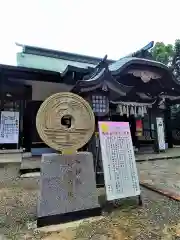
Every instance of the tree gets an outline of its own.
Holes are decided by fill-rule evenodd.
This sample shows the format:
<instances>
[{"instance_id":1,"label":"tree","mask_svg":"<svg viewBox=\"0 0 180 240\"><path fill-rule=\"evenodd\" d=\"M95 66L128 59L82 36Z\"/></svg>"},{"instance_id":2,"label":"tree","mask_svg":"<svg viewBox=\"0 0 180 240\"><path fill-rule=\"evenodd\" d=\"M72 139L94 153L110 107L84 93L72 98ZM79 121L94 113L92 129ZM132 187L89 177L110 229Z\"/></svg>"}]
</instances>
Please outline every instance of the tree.
<instances>
[{"instance_id":1,"label":"tree","mask_svg":"<svg viewBox=\"0 0 180 240\"><path fill-rule=\"evenodd\" d=\"M152 59L156 61L161 62L169 67L172 72L177 80L180 81L180 39L176 39L174 46L173 44L166 44L162 42L157 42L151 50L146 50L142 49L139 51L135 53L136 58L137 57L140 57Z\"/></svg>"},{"instance_id":2,"label":"tree","mask_svg":"<svg viewBox=\"0 0 180 240\"><path fill-rule=\"evenodd\" d=\"M172 44L168 44L166 45L162 42L157 42L154 47L150 51L154 60L161 62L166 65L170 66L172 63L173 58L174 54L174 48Z\"/></svg>"},{"instance_id":3,"label":"tree","mask_svg":"<svg viewBox=\"0 0 180 240\"><path fill-rule=\"evenodd\" d=\"M178 81L180 81L180 41L178 38L175 42L174 51L174 55L172 63L172 67L173 73Z\"/></svg>"}]
</instances>

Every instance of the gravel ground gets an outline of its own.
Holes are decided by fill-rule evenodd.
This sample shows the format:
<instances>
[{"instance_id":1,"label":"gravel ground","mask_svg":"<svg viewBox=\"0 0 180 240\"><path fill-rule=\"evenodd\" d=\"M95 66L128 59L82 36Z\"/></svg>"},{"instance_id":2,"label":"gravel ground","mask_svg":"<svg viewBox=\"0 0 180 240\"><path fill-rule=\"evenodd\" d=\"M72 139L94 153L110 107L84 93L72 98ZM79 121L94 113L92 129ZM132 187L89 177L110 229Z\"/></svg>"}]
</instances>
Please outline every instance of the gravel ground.
<instances>
[{"instance_id":1,"label":"gravel ground","mask_svg":"<svg viewBox=\"0 0 180 240\"><path fill-rule=\"evenodd\" d=\"M65 231L45 234L28 228L28 223L36 220L36 207L38 188L38 181L35 179L15 179L17 180L0 182L0 240L4 236L8 239L15 239L19 240L23 239L30 240L28 239L61 240L67 240L76 239L81 240L86 239L99 240L114 239L118 240L125 239L154 239L161 239L165 240L174 239L180 239L180 202L173 201L156 193L143 188L142 190L143 206L139 207L134 199L128 199L118 203L118 207L111 212L105 214L104 219L98 222L88 223L90 224L85 223L76 229L67 230ZM103 196L101 196L99 200L103 201Z\"/></svg>"}]
</instances>

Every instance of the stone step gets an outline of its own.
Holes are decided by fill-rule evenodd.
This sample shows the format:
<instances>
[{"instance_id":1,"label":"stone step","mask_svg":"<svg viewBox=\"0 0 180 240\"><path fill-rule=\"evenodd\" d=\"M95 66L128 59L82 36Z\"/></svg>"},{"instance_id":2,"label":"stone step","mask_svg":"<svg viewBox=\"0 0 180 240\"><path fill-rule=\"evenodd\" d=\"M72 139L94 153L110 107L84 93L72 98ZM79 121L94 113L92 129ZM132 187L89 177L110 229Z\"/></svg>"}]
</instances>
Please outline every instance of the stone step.
<instances>
[{"instance_id":1,"label":"stone step","mask_svg":"<svg viewBox=\"0 0 180 240\"><path fill-rule=\"evenodd\" d=\"M22 161L22 157L23 151L20 149L17 149L13 150L0 150L0 163L21 163Z\"/></svg>"}]
</instances>

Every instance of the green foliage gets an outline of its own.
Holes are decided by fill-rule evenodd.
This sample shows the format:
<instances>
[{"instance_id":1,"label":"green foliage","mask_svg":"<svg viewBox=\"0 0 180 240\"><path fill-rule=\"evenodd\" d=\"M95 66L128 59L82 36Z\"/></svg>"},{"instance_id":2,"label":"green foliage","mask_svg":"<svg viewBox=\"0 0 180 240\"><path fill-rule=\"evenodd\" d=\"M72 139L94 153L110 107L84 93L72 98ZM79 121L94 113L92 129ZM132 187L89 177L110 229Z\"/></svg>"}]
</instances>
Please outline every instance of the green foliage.
<instances>
[{"instance_id":1,"label":"green foliage","mask_svg":"<svg viewBox=\"0 0 180 240\"><path fill-rule=\"evenodd\" d=\"M180 53L180 39L177 39L175 42L175 44L174 49L176 53Z\"/></svg>"},{"instance_id":2,"label":"green foliage","mask_svg":"<svg viewBox=\"0 0 180 240\"><path fill-rule=\"evenodd\" d=\"M174 44L166 44L162 42L157 42L151 50L147 52L151 55L149 58L159 62L160 62L168 66L171 70L176 79L176 80L180 81L180 39L176 39ZM143 58L147 58L147 56L146 57ZM147 55L147 53L145 54Z\"/></svg>"},{"instance_id":3,"label":"green foliage","mask_svg":"<svg viewBox=\"0 0 180 240\"><path fill-rule=\"evenodd\" d=\"M161 62L169 67L177 80L180 81L180 39L177 39L174 44L167 44L167 45L162 42L157 42L154 46L150 51L152 58L156 61L157 61Z\"/></svg>"},{"instance_id":4,"label":"green foliage","mask_svg":"<svg viewBox=\"0 0 180 240\"><path fill-rule=\"evenodd\" d=\"M174 57L172 63L172 70L174 75L179 82L180 80L180 41L179 39L175 41L174 50Z\"/></svg>"},{"instance_id":5,"label":"green foliage","mask_svg":"<svg viewBox=\"0 0 180 240\"><path fill-rule=\"evenodd\" d=\"M151 49L151 53L154 60L161 62L166 65L170 65L172 62L172 60L174 56L175 51L174 50L174 46L172 44L168 44L166 45L162 42L157 42L153 48Z\"/></svg>"}]
</instances>

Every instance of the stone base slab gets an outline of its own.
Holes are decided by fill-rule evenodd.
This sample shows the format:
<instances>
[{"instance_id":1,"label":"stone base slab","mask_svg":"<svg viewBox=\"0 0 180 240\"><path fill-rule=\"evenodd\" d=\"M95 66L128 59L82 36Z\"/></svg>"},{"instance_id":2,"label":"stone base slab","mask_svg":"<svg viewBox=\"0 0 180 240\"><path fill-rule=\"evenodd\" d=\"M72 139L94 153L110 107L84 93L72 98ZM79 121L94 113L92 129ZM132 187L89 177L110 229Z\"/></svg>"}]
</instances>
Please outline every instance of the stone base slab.
<instances>
[{"instance_id":1,"label":"stone base slab","mask_svg":"<svg viewBox=\"0 0 180 240\"><path fill-rule=\"evenodd\" d=\"M42 227L52 225L56 225L60 223L65 223L73 221L75 221L88 218L90 217L99 216L101 215L101 208L99 207L97 208L90 209L78 211L62 214L46 216L47 217L41 217L37 219L37 227Z\"/></svg>"}]
</instances>

